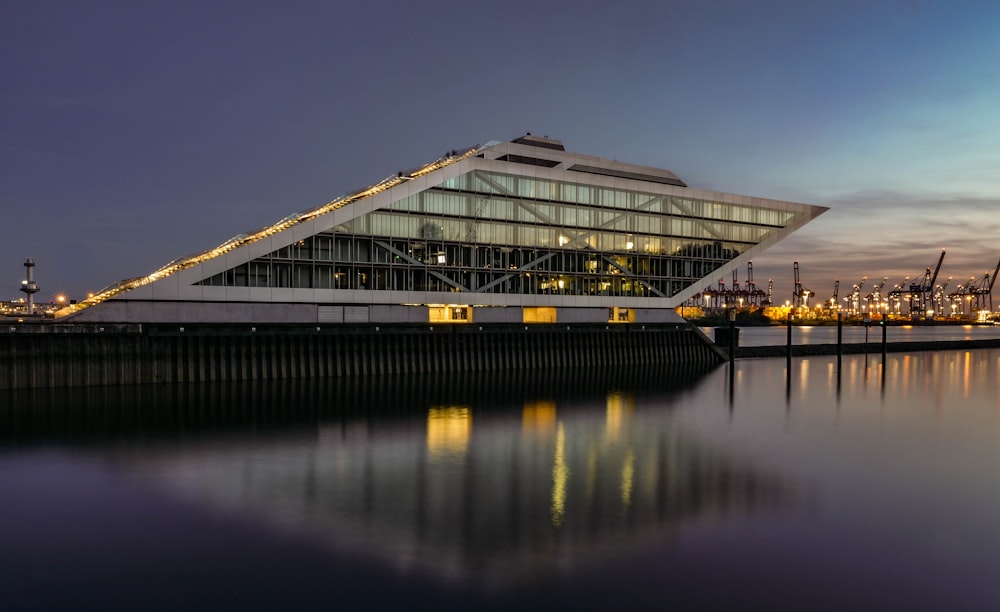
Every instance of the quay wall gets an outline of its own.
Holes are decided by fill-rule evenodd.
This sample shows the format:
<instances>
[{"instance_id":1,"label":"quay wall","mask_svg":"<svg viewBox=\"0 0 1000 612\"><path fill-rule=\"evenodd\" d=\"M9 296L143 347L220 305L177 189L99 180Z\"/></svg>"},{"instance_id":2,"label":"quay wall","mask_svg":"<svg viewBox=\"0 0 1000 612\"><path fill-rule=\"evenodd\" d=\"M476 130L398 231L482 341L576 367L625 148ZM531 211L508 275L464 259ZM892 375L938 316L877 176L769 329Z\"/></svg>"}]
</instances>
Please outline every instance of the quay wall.
<instances>
[{"instance_id":1,"label":"quay wall","mask_svg":"<svg viewBox=\"0 0 1000 612\"><path fill-rule=\"evenodd\" d=\"M159 383L328 378L401 374L575 368L601 369L637 365L710 365L722 362L726 355L695 328L687 325L431 325L409 326L364 325L354 326L194 326L121 324L85 325L15 325L0 332L0 389L39 388Z\"/></svg>"}]
</instances>

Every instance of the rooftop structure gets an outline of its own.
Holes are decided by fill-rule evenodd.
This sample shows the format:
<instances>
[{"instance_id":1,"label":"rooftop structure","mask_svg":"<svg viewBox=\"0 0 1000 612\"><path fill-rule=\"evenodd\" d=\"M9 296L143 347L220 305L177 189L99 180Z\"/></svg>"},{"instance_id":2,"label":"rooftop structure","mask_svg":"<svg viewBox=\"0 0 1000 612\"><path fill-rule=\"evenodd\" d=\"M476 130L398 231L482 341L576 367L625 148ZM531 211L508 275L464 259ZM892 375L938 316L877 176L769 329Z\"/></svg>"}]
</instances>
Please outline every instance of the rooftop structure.
<instances>
[{"instance_id":1,"label":"rooftop structure","mask_svg":"<svg viewBox=\"0 0 1000 612\"><path fill-rule=\"evenodd\" d=\"M301 323L403 322L667 322L680 319L673 310L710 280L738 267L826 210L822 207L690 188L670 171L568 152L559 140L527 134L510 142L492 142L446 155L415 170L397 173L362 191L342 196L317 208L288 216L272 226L235 236L214 249L178 259L148 275L122 281L56 314L91 321L148 322L278 322Z\"/></svg>"}]
</instances>

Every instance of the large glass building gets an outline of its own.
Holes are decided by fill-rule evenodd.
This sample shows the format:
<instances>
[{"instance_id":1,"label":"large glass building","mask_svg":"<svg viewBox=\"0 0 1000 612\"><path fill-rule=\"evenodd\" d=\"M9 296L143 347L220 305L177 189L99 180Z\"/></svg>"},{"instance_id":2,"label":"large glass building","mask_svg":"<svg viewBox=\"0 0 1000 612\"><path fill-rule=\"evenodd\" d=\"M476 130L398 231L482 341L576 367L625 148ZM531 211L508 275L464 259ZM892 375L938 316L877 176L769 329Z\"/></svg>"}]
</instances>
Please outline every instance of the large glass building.
<instances>
[{"instance_id":1,"label":"large glass building","mask_svg":"<svg viewBox=\"0 0 1000 612\"><path fill-rule=\"evenodd\" d=\"M269 227L236 236L213 250L177 260L148 275L120 282L56 315L84 320L136 322L278 322L301 323L416 322L664 322L680 320L673 309L705 285L733 270L827 209L816 206L688 188L673 172L567 152L559 140L527 135L508 142L496 142L449 154L417 170L398 173L367 189L340 197L315 209L292 215Z\"/></svg>"}]
</instances>

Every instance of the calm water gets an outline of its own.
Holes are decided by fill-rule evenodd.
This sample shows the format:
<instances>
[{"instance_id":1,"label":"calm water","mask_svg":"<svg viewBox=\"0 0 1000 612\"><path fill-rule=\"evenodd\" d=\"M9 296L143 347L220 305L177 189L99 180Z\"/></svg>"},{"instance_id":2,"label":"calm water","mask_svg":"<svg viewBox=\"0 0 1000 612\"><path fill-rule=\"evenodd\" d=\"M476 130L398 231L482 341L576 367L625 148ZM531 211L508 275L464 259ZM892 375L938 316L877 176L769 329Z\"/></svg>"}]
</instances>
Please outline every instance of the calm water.
<instances>
[{"instance_id":1,"label":"calm water","mask_svg":"<svg viewBox=\"0 0 1000 612\"><path fill-rule=\"evenodd\" d=\"M732 390L726 365L708 372L536 375L239 386L213 385L35 393L8 397L0 410L0 587L4 610L195 609L594 609L985 610L1000 602L1000 351L890 354L884 368L878 357L846 356L838 379L835 358L797 358L787 380L784 359L738 361Z\"/></svg>"},{"instance_id":2,"label":"calm water","mask_svg":"<svg viewBox=\"0 0 1000 612\"><path fill-rule=\"evenodd\" d=\"M947 325L933 326L906 326L888 326L887 331L887 342L908 342L993 339L1000 338L1000 326ZM784 346L787 342L787 328L782 326L771 326L767 327L742 327L739 332L741 346L766 346L777 345ZM793 344L837 344L837 326L793 326ZM866 339L866 328L862 325L844 325L841 340L845 343L864 343ZM880 343L882 330L878 325L873 325L867 332L867 340L872 343ZM714 338L714 328L701 328L710 338Z\"/></svg>"}]
</instances>

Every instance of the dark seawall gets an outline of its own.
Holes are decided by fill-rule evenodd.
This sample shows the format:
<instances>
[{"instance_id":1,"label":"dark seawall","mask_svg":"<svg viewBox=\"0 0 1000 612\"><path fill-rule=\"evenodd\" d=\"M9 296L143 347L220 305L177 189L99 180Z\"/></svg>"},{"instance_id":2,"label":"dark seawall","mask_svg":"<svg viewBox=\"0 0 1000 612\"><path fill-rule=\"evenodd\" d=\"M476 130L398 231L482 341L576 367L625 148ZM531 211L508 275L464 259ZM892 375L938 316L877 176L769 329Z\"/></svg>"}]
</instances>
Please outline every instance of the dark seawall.
<instances>
[{"instance_id":1,"label":"dark seawall","mask_svg":"<svg viewBox=\"0 0 1000 612\"><path fill-rule=\"evenodd\" d=\"M695 328L685 325L435 325L403 326L375 325L328 327L302 326L224 326L108 325L98 326L40 324L5 327L0 336L0 389L39 388L155 383L298 379L450 372L466 372L645 365L717 364L726 356Z\"/></svg>"}]
</instances>

